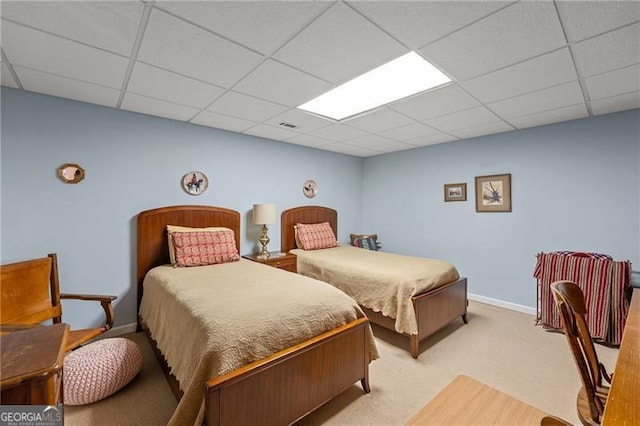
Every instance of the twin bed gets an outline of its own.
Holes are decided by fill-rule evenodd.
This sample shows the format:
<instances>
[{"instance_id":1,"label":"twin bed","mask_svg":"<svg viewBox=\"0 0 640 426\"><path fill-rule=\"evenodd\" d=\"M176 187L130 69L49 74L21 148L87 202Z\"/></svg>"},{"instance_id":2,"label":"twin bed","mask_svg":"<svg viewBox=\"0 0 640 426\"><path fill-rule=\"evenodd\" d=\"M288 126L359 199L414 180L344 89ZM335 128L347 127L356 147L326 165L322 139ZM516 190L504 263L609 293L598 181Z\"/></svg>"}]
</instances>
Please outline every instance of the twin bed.
<instances>
[{"instance_id":1,"label":"twin bed","mask_svg":"<svg viewBox=\"0 0 640 426\"><path fill-rule=\"evenodd\" d=\"M411 356L416 359L419 354L419 343L458 317L467 323L467 279L459 276L457 270L449 263L432 259L411 257L361 249L349 246L342 246L317 250L301 250L296 239L296 225L329 223L335 237L337 233L337 211L321 206L302 206L283 211L281 215L281 251L297 254L297 268L299 273L330 283L350 295L360 304L370 321L386 328L409 336Z\"/></svg>"},{"instance_id":2,"label":"twin bed","mask_svg":"<svg viewBox=\"0 0 640 426\"><path fill-rule=\"evenodd\" d=\"M183 425L190 424L227 425L289 424L304 416L360 380L365 392L369 392L368 373L369 362L378 356L368 320L355 302L337 289L315 280L244 259L205 266L175 268L169 265L167 224L194 228L223 227L233 230L236 248L240 247L240 214L234 210L205 206L174 206L145 211L138 215L137 262L139 326L147 332L156 349L156 354L169 375L171 387L179 401L169 424Z\"/></svg>"},{"instance_id":3,"label":"twin bed","mask_svg":"<svg viewBox=\"0 0 640 426\"><path fill-rule=\"evenodd\" d=\"M396 290L391 303L352 299L360 295L350 290L354 282L369 282L367 276L357 275L349 281L331 272L331 262L306 257L306 253L296 250L294 226L299 223L309 224L327 222L337 232L337 213L332 209L310 206L291 209L282 213L282 252L294 251L297 255L299 275L244 259L195 267L174 267L170 265L167 225L195 228L222 227L232 230L236 249L240 250L240 213L230 209L208 206L172 206L140 212L137 223L137 266L139 327L147 333L179 402L170 424L236 425L289 424L303 417L359 381L365 392L369 392L368 373L369 363L378 356L369 321L410 336L412 357L417 358L419 342L459 316L466 322L466 279L458 277L456 269L442 268L427 285L423 282L407 291ZM354 251L351 255L367 256L378 253L351 247L335 247ZM319 276L332 285L313 279L316 269ZM334 249L314 251L327 253Z\"/></svg>"}]
</instances>

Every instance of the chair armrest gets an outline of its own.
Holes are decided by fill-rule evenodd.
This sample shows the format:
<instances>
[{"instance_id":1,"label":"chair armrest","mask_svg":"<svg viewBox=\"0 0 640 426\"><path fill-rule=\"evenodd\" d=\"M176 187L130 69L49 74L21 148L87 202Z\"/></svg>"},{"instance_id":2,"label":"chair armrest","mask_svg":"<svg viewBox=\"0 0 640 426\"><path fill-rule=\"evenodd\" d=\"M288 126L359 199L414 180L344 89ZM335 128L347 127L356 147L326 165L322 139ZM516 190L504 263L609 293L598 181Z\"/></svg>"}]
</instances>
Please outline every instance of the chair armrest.
<instances>
[{"instance_id":1,"label":"chair armrest","mask_svg":"<svg viewBox=\"0 0 640 426\"><path fill-rule=\"evenodd\" d=\"M60 299L82 300L85 301L99 301L104 311L106 316L105 331L111 329L113 325L115 313L111 302L117 298L117 296L105 295L96 295L78 294L60 293Z\"/></svg>"},{"instance_id":2,"label":"chair armrest","mask_svg":"<svg viewBox=\"0 0 640 426\"><path fill-rule=\"evenodd\" d=\"M96 295L78 294L60 293L60 298L63 299L89 300L96 301L101 301L110 302L118 298L117 296L105 295Z\"/></svg>"}]
</instances>

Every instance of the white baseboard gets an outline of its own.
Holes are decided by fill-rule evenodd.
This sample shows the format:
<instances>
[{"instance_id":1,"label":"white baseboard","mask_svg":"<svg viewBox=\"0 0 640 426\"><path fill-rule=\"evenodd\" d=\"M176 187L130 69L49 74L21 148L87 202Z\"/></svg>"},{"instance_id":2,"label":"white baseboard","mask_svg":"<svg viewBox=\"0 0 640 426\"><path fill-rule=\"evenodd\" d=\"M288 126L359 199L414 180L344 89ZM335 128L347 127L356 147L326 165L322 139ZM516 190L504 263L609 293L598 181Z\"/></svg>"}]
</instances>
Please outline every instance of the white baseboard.
<instances>
[{"instance_id":1,"label":"white baseboard","mask_svg":"<svg viewBox=\"0 0 640 426\"><path fill-rule=\"evenodd\" d=\"M468 295L468 299L475 301L508 309L531 315L536 317L536 309L531 307L526 306L500 300L477 295L469 293Z\"/></svg>"}]
</instances>

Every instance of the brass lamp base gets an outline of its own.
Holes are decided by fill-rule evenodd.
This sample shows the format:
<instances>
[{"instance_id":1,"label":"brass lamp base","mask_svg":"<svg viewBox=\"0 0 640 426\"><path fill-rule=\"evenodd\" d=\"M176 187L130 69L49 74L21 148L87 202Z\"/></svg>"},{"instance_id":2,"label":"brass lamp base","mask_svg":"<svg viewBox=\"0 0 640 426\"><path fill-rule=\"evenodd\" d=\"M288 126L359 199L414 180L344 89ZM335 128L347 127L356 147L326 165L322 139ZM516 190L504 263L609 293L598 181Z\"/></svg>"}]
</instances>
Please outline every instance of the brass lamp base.
<instances>
[{"instance_id":1,"label":"brass lamp base","mask_svg":"<svg viewBox=\"0 0 640 426\"><path fill-rule=\"evenodd\" d=\"M267 251L267 246L270 241L270 240L267 234L267 226L263 224L262 233L262 234L259 240L262 245L262 247L258 255L259 258L269 258L270 254L268 250Z\"/></svg>"}]
</instances>

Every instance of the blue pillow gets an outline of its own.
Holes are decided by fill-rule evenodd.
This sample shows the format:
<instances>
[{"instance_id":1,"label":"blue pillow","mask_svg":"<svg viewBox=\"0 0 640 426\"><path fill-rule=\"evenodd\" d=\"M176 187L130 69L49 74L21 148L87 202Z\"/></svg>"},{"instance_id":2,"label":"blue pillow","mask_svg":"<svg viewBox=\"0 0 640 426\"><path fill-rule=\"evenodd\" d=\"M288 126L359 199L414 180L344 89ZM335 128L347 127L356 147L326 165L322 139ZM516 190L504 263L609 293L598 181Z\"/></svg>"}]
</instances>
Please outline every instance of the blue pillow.
<instances>
[{"instance_id":1,"label":"blue pillow","mask_svg":"<svg viewBox=\"0 0 640 426\"><path fill-rule=\"evenodd\" d=\"M353 246L376 251L380 249L380 245L377 241L377 234L369 235L351 234L351 245Z\"/></svg>"}]
</instances>

